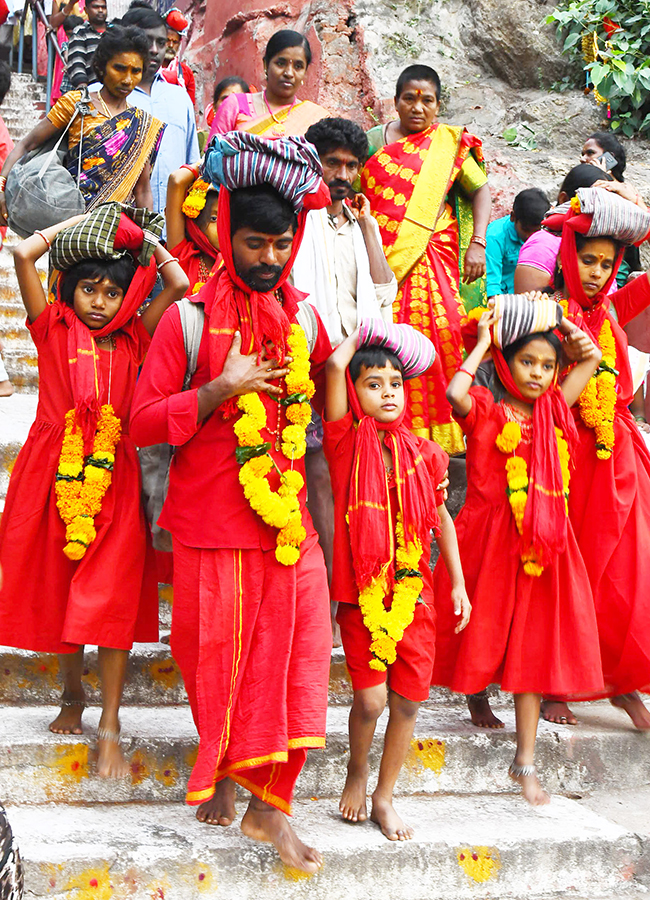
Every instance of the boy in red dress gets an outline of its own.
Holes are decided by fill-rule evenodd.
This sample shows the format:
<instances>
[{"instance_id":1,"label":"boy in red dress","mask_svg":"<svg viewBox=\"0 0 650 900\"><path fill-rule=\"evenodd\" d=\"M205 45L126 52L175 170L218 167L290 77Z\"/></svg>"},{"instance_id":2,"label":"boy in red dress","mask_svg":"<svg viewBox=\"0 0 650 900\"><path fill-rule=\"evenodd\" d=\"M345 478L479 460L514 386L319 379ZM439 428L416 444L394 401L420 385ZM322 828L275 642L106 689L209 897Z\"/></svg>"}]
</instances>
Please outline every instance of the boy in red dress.
<instances>
[{"instance_id":1,"label":"boy in red dress","mask_svg":"<svg viewBox=\"0 0 650 900\"><path fill-rule=\"evenodd\" d=\"M468 624L470 611L453 523L443 502L448 456L435 442L416 437L402 424L405 412L405 378L414 377L431 366L435 352L430 341L406 325L390 325L374 319L367 320L335 350L326 365L325 450L330 467L335 505L333 594L339 602L337 619L355 695L349 721L350 753L347 778L339 807L344 818L350 822L365 821L369 752L378 719L388 700L390 713L377 786L373 794L371 816L389 840L409 840L414 830L399 817L392 804L395 783L409 748L420 703L428 697L434 658L435 624L430 557L430 534L433 529L452 581L452 597L458 632Z\"/></svg>"}]
</instances>

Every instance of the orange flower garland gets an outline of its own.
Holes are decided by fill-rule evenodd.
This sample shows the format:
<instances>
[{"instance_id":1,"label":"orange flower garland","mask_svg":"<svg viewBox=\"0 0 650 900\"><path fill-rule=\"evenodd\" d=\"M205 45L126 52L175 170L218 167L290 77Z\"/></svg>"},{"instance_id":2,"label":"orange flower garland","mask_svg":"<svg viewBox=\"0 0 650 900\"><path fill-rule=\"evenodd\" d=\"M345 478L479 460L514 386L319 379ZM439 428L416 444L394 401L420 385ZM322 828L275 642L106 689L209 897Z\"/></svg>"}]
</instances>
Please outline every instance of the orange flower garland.
<instances>
[{"instance_id":1,"label":"orange flower garland","mask_svg":"<svg viewBox=\"0 0 650 900\"><path fill-rule=\"evenodd\" d=\"M607 459L611 457L615 443L614 423L616 400L616 378L618 374L616 368L616 346L610 321L605 318L598 337L598 343L602 352L602 358L598 368L579 397L579 408L581 417L586 426L594 430L596 438L596 450L598 459Z\"/></svg>"}]
</instances>

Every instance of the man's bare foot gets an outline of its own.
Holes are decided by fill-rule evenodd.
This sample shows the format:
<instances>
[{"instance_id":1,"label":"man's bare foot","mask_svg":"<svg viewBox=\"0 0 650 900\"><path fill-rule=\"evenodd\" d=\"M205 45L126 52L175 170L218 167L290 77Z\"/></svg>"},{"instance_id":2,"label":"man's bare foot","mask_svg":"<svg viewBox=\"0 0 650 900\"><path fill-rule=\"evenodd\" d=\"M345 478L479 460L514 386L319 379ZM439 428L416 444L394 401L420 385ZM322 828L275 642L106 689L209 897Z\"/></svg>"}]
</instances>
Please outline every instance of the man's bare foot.
<instances>
[{"instance_id":1,"label":"man's bare foot","mask_svg":"<svg viewBox=\"0 0 650 900\"><path fill-rule=\"evenodd\" d=\"M199 806L196 813L197 820L210 825L228 826L232 824L236 814L235 803L235 784L229 778L225 778L215 784L215 792L212 798Z\"/></svg>"},{"instance_id":2,"label":"man's bare foot","mask_svg":"<svg viewBox=\"0 0 650 900\"><path fill-rule=\"evenodd\" d=\"M368 816L367 813L366 798L368 770L367 767L364 773L353 773L349 769L339 805L339 809L344 820L354 823L366 821Z\"/></svg>"},{"instance_id":3,"label":"man's bare foot","mask_svg":"<svg viewBox=\"0 0 650 900\"><path fill-rule=\"evenodd\" d=\"M637 692L616 696L610 699L611 704L617 708L623 709L630 717L635 727L640 730L650 730L650 712L645 706L641 698Z\"/></svg>"},{"instance_id":4,"label":"man's bare foot","mask_svg":"<svg viewBox=\"0 0 650 900\"><path fill-rule=\"evenodd\" d=\"M81 697L69 698L64 695L61 701L61 710L55 719L49 724L49 730L54 733L68 735L79 735L83 733L81 722L82 716L86 705L82 693Z\"/></svg>"},{"instance_id":5,"label":"man's bare foot","mask_svg":"<svg viewBox=\"0 0 650 900\"><path fill-rule=\"evenodd\" d=\"M97 765L97 772L100 777L118 779L125 777L130 773L130 767L122 753L119 742L119 733L100 726L97 733L97 748L98 752Z\"/></svg>"},{"instance_id":6,"label":"man's bare foot","mask_svg":"<svg viewBox=\"0 0 650 900\"><path fill-rule=\"evenodd\" d=\"M577 719L568 706L566 702L554 700L542 700L541 705L541 714L546 721L557 724L568 725L577 725Z\"/></svg>"},{"instance_id":7,"label":"man's bare foot","mask_svg":"<svg viewBox=\"0 0 650 900\"><path fill-rule=\"evenodd\" d=\"M478 693L467 695L466 699L472 722L475 726L484 728L499 729L504 727L504 723L494 715L490 706L487 691L483 691Z\"/></svg>"},{"instance_id":8,"label":"man's bare foot","mask_svg":"<svg viewBox=\"0 0 650 900\"><path fill-rule=\"evenodd\" d=\"M534 767L532 773L528 774L517 774L511 766L508 775L517 783L521 786L524 798L533 806L547 805L550 801L550 796L542 787L537 777Z\"/></svg>"},{"instance_id":9,"label":"man's bare foot","mask_svg":"<svg viewBox=\"0 0 650 900\"><path fill-rule=\"evenodd\" d=\"M0 397L4 397L11 396L14 392L14 386L9 380L5 380L0 382Z\"/></svg>"},{"instance_id":10,"label":"man's bare foot","mask_svg":"<svg viewBox=\"0 0 650 900\"><path fill-rule=\"evenodd\" d=\"M379 825L384 835L388 840L395 841L404 841L412 839L414 831L411 827L405 824L395 811L391 801L373 794L372 801L372 807L370 817L372 821Z\"/></svg>"},{"instance_id":11,"label":"man's bare foot","mask_svg":"<svg viewBox=\"0 0 650 900\"><path fill-rule=\"evenodd\" d=\"M241 830L247 836L255 840L273 843L283 863L288 866L313 875L322 867L323 861L320 853L302 843L294 832L285 815L279 810L253 796L241 822Z\"/></svg>"}]
</instances>

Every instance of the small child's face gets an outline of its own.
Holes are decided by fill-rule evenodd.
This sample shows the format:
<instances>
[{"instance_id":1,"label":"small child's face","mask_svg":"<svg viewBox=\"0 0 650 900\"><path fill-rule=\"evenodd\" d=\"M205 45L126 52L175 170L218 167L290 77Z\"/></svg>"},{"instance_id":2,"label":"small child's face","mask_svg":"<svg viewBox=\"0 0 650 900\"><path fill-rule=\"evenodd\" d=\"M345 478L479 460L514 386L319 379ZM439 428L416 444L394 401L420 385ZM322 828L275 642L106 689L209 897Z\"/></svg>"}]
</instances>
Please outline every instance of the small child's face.
<instances>
[{"instance_id":1,"label":"small child's face","mask_svg":"<svg viewBox=\"0 0 650 900\"><path fill-rule=\"evenodd\" d=\"M544 394L553 381L557 365L557 357L555 351L548 341L542 338L536 338L517 351L510 361L509 365L515 384L524 398L531 402Z\"/></svg>"},{"instance_id":2,"label":"small child's face","mask_svg":"<svg viewBox=\"0 0 650 900\"><path fill-rule=\"evenodd\" d=\"M383 367L373 366L368 368L362 367L360 374L354 384L360 404L365 415L372 416L378 423L389 424L395 421L402 413L405 403L404 387L402 374L389 363Z\"/></svg>"},{"instance_id":3,"label":"small child's face","mask_svg":"<svg viewBox=\"0 0 650 900\"><path fill-rule=\"evenodd\" d=\"M211 244L215 249L219 250L219 245L217 229L218 195L211 200L207 201L206 206L202 212L199 224L200 229L206 236Z\"/></svg>"},{"instance_id":4,"label":"small child's face","mask_svg":"<svg viewBox=\"0 0 650 900\"><path fill-rule=\"evenodd\" d=\"M115 317L121 306L124 298L124 293L122 289L106 277L101 280L82 279L78 282L74 292L73 307L77 316L88 328L96 330L103 328Z\"/></svg>"}]
</instances>

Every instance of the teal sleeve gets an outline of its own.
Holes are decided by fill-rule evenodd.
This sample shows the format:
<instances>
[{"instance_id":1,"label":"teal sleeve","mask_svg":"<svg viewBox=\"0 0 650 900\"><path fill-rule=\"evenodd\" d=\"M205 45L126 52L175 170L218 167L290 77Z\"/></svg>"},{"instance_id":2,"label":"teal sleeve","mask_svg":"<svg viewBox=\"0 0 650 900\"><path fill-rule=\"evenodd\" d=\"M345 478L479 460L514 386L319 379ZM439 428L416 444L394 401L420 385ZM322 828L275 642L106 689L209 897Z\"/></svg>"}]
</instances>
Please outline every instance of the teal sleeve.
<instances>
[{"instance_id":1,"label":"teal sleeve","mask_svg":"<svg viewBox=\"0 0 650 900\"><path fill-rule=\"evenodd\" d=\"M488 298L502 292L503 262L504 251L501 234L495 234L495 229L488 225L486 236L486 291Z\"/></svg>"}]
</instances>

